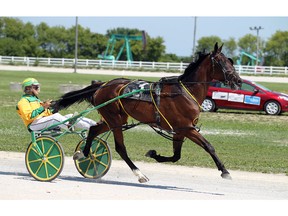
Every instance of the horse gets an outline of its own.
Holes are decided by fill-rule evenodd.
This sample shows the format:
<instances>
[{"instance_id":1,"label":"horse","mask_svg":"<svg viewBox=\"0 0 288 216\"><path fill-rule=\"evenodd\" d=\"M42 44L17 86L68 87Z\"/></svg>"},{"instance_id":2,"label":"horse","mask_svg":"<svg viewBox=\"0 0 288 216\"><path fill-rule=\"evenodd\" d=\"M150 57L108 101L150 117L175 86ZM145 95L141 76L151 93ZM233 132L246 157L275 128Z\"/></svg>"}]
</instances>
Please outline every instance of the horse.
<instances>
[{"instance_id":1,"label":"horse","mask_svg":"<svg viewBox=\"0 0 288 216\"><path fill-rule=\"evenodd\" d=\"M103 120L99 121L97 125L90 127L84 149L74 153L73 159L76 160L84 157L88 157L91 145L94 138L99 135L110 130L113 132L116 151L127 164L135 175L137 176L140 183L144 183L150 180L135 166L128 155L124 142L122 127L127 124L128 116L142 123L164 131L170 133L173 141L173 156L163 156L159 154L154 150L149 150L145 155L159 162L177 162L181 157L181 149L185 138L187 138L201 147L212 157L219 171L221 171L221 177L225 179L232 179L228 171L218 157L214 148L200 133L196 125L201 111L201 105L206 96L209 85L209 83L215 80L222 82L234 89L241 87L242 80L234 68L232 59L228 58L221 52L223 44L218 48L218 43L215 43L214 50L209 53L205 53L199 56L198 60L189 64L181 76L165 77L156 82L150 82L150 91L151 101L135 100L128 97L119 99L114 102L100 108L98 110ZM58 110L64 109L77 102L79 103L86 100L94 106L96 106L123 94L125 87L134 81L126 78L117 78L106 82L97 82L83 89L66 93L55 102L54 108Z\"/></svg>"}]
</instances>

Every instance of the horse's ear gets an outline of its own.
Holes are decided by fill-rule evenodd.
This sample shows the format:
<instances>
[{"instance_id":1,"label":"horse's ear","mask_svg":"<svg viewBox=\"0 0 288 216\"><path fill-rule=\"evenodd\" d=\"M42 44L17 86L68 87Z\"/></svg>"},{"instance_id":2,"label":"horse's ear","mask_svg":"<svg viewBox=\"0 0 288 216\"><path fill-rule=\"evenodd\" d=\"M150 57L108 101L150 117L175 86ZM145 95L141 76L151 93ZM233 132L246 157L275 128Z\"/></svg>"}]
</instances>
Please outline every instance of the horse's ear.
<instances>
[{"instance_id":1,"label":"horse's ear","mask_svg":"<svg viewBox=\"0 0 288 216\"><path fill-rule=\"evenodd\" d=\"M222 48L224 44L222 44L219 49L219 54L222 50Z\"/></svg>"},{"instance_id":2,"label":"horse's ear","mask_svg":"<svg viewBox=\"0 0 288 216\"><path fill-rule=\"evenodd\" d=\"M214 46L214 53L216 54L218 50L218 42L216 42Z\"/></svg>"},{"instance_id":3,"label":"horse's ear","mask_svg":"<svg viewBox=\"0 0 288 216\"><path fill-rule=\"evenodd\" d=\"M214 48L214 53L217 54L215 53L220 53L222 50L222 48L224 44L221 45L219 49L218 46L218 42L216 42Z\"/></svg>"}]
</instances>

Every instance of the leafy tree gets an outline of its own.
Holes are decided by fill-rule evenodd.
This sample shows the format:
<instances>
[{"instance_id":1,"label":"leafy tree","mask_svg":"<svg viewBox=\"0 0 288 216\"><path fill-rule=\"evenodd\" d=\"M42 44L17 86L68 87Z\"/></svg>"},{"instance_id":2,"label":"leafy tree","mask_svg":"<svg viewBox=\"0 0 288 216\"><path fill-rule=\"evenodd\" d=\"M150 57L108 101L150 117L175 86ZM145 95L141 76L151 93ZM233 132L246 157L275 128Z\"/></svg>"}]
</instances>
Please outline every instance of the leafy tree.
<instances>
[{"instance_id":1,"label":"leafy tree","mask_svg":"<svg viewBox=\"0 0 288 216\"><path fill-rule=\"evenodd\" d=\"M116 58L119 53L121 49L125 44L125 36L142 36L142 31L138 29L118 28L117 28L115 29L108 30L106 35L107 37L107 41L108 41L114 33L114 35L118 35L123 38L120 38L116 39L113 52L112 55ZM131 50L133 57L134 60L139 61L143 56L143 41L139 40L135 40L131 39L129 42ZM125 46L119 59L120 60L125 60L127 59L126 48ZM110 52L112 48L112 44L110 44L110 48L109 52ZM103 52L105 51L104 49Z\"/></svg>"},{"instance_id":2,"label":"leafy tree","mask_svg":"<svg viewBox=\"0 0 288 216\"><path fill-rule=\"evenodd\" d=\"M163 62L179 62L181 61L180 58L178 58L176 54L168 53L170 54L165 54L161 57L160 61Z\"/></svg>"},{"instance_id":3,"label":"leafy tree","mask_svg":"<svg viewBox=\"0 0 288 216\"><path fill-rule=\"evenodd\" d=\"M75 26L67 29L62 26L49 27L44 21L38 25L34 26L30 23L23 23L20 19L7 17L0 17L0 55L15 56L42 57L65 58L74 58L75 52ZM82 58L93 59L97 58L98 54L103 54L107 47L107 42L112 34L133 35L142 35L142 31L138 29L121 28L109 29L105 35L91 32L89 28L84 28L78 24L78 58ZM194 56L180 57L172 53L166 53L166 48L164 44L164 39L161 37L152 38L146 33L146 48L144 51L142 41L138 41L130 40L131 50L135 61L142 61L183 62L190 63ZM224 41L223 53L231 58L235 61L237 58L237 51L243 50L248 53L255 55L257 48L257 37L251 34L247 34L240 38L237 44L234 38L230 38L222 41L218 36L203 37L198 40L198 44L196 48L196 52L209 52L213 50L216 42L221 46ZM266 42L259 37L259 57L265 57L265 65L284 66L288 65L288 31L278 31ZM112 54L116 57L120 49L124 42L123 40L117 40ZM120 60L127 60L125 49ZM246 64L249 60L247 57L243 57L242 64Z\"/></svg>"},{"instance_id":4,"label":"leafy tree","mask_svg":"<svg viewBox=\"0 0 288 216\"><path fill-rule=\"evenodd\" d=\"M150 39L150 37L148 37L147 42L146 52L142 60L143 61L147 61L156 62L160 61L161 57L165 54L165 50L164 41L162 37L157 37L153 39Z\"/></svg>"},{"instance_id":5,"label":"leafy tree","mask_svg":"<svg viewBox=\"0 0 288 216\"><path fill-rule=\"evenodd\" d=\"M251 34L247 34L238 40L238 46L240 51L244 51L247 53L256 57L257 55L257 36L255 36ZM263 56L263 54L262 50L264 49L265 43L260 37L258 43L259 43L258 52L258 57L260 60ZM241 64L246 65L250 60L247 56L243 56Z\"/></svg>"},{"instance_id":6,"label":"leafy tree","mask_svg":"<svg viewBox=\"0 0 288 216\"><path fill-rule=\"evenodd\" d=\"M5 38L0 38L0 55L7 56L25 56L25 51L22 49L21 42L9 37Z\"/></svg>"},{"instance_id":7,"label":"leafy tree","mask_svg":"<svg viewBox=\"0 0 288 216\"><path fill-rule=\"evenodd\" d=\"M23 22L21 20L13 18L6 17L2 17L1 20L1 37L5 37L14 39L15 40L20 40L24 38L24 34L22 33L24 26Z\"/></svg>"},{"instance_id":8,"label":"leafy tree","mask_svg":"<svg viewBox=\"0 0 288 216\"><path fill-rule=\"evenodd\" d=\"M48 32L49 28L50 28L46 23L42 22L40 24L36 26L35 31L37 32L35 32L38 43L39 49L42 51L36 56L38 57L42 56L43 57L50 57L49 53L48 52L49 43Z\"/></svg>"},{"instance_id":9,"label":"leafy tree","mask_svg":"<svg viewBox=\"0 0 288 216\"><path fill-rule=\"evenodd\" d=\"M48 36L47 45L48 51L52 57L53 56L55 58L64 58L67 53L67 50L68 36L67 32L63 26L57 26L53 27L50 27L47 32L47 38Z\"/></svg>"},{"instance_id":10,"label":"leafy tree","mask_svg":"<svg viewBox=\"0 0 288 216\"><path fill-rule=\"evenodd\" d=\"M218 42L218 45L221 46L222 44L222 40L217 36L210 36L208 37L203 37L201 38L197 41L198 45L196 47L196 53L199 52L206 52L206 53L211 51L214 50L215 43Z\"/></svg>"},{"instance_id":11,"label":"leafy tree","mask_svg":"<svg viewBox=\"0 0 288 216\"><path fill-rule=\"evenodd\" d=\"M230 39L226 40L223 41L224 45L222 51L225 55L231 58L233 58L233 57L236 58L235 55L235 53L237 49L237 43L234 38L228 38ZM234 60L236 59L232 59Z\"/></svg>"},{"instance_id":12,"label":"leafy tree","mask_svg":"<svg viewBox=\"0 0 288 216\"><path fill-rule=\"evenodd\" d=\"M251 34L246 34L246 35L239 39L238 44L239 47L242 52L242 50L244 51L251 54L256 53L257 47L257 37Z\"/></svg>"},{"instance_id":13,"label":"leafy tree","mask_svg":"<svg viewBox=\"0 0 288 216\"><path fill-rule=\"evenodd\" d=\"M265 51L266 55L265 56L265 65L274 66L288 66L288 31L278 31L274 34L273 34L271 38L267 41Z\"/></svg>"}]
</instances>

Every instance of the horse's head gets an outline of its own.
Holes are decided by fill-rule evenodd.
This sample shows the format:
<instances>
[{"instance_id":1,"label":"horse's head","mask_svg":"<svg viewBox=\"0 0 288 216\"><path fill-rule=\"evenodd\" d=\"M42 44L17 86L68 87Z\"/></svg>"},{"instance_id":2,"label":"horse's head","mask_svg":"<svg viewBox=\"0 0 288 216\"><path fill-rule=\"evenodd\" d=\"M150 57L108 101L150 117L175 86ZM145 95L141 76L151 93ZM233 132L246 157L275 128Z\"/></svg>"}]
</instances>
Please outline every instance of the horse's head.
<instances>
[{"instance_id":1,"label":"horse's head","mask_svg":"<svg viewBox=\"0 0 288 216\"><path fill-rule=\"evenodd\" d=\"M238 89L242 84L242 80L236 71L233 65L233 60L229 58L228 58L221 52L223 44L222 45L222 46L218 48L218 43L216 43L214 47L214 51L210 53L210 57L212 64L212 70L211 72L212 78L220 81L227 85L228 85L233 89Z\"/></svg>"}]
</instances>

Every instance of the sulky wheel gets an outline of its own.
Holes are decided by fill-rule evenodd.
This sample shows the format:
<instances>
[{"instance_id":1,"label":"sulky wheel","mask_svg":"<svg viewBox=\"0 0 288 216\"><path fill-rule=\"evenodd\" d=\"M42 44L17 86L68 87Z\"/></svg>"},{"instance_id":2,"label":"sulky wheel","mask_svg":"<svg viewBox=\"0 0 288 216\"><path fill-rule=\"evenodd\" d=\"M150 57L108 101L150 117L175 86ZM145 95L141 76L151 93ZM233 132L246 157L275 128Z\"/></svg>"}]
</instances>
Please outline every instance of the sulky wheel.
<instances>
[{"instance_id":1,"label":"sulky wheel","mask_svg":"<svg viewBox=\"0 0 288 216\"><path fill-rule=\"evenodd\" d=\"M75 160L75 164L76 168L80 174L86 178L90 178L97 179L102 177L107 173L110 168L112 159L111 153L108 143L103 140L97 137L93 140L90 150L90 152L87 158L82 158L78 160ZM75 150L75 152L80 150L83 151L85 144L86 139L85 139L81 141L80 141Z\"/></svg>"},{"instance_id":2,"label":"sulky wheel","mask_svg":"<svg viewBox=\"0 0 288 216\"><path fill-rule=\"evenodd\" d=\"M36 143L31 142L26 150L25 159L26 168L33 178L40 181L51 181L57 177L61 172L63 168L64 162L64 152L62 147L60 143L59 143L51 137L47 136L41 136L36 139Z\"/></svg>"}]
</instances>

